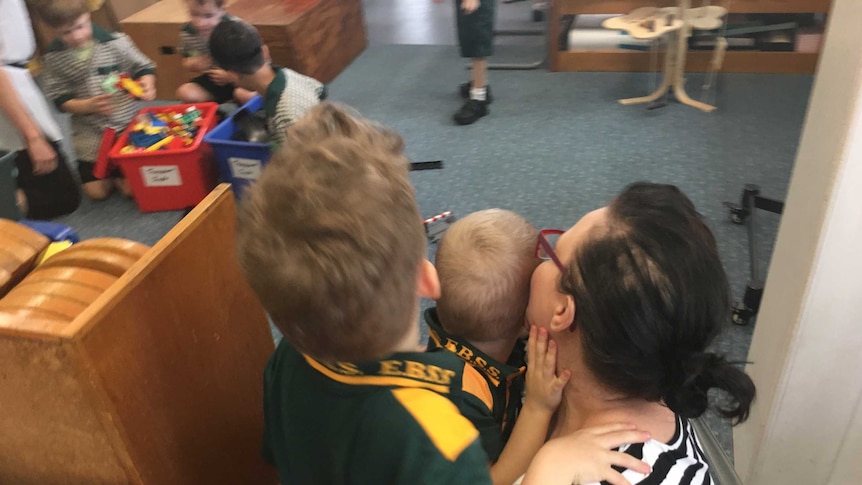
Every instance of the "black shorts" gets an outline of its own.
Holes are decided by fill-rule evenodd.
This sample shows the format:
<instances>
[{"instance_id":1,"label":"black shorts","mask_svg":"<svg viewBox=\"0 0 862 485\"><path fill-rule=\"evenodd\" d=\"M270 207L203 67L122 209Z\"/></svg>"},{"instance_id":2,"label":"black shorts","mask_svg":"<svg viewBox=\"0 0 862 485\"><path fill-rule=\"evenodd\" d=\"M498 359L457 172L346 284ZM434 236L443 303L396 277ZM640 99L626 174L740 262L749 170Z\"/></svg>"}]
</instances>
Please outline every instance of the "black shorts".
<instances>
[{"instance_id":1,"label":"black shorts","mask_svg":"<svg viewBox=\"0 0 862 485\"><path fill-rule=\"evenodd\" d=\"M81 179L81 183L83 184L95 181L102 180L95 176L93 173L95 167L95 163L91 161L78 160L78 171ZM120 178L124 178L121 169L118 167L114 167L110 172L106 178L107 179Z\"/></svg>"},{"instance_id":2,"label":"black shorts","mask_svg":"<svg viewBox=\"0 0 862 485\"><path fill-rule=\"evenodd\" d=\"M197 84L200 86L210 94L215 102L220 104L233 101L234 97L233 93L236 87L234 84L219 85L212 81L208 74L203 74L192 79L190 82Z\"/></svg>"},{"instance_id":3,"label":"black shorts","mask_svg":"<svg viewBox=\"0 0 862 485\"><path fill-rule=\"evenodd\" d=\"M467 58L483 58L490 57L493 52L494 28L496 0L481 0L478 9L467 15L461 8L461 0L454 0L456 8L457 30L461 56Z\"/></svg>"}]
</instances>

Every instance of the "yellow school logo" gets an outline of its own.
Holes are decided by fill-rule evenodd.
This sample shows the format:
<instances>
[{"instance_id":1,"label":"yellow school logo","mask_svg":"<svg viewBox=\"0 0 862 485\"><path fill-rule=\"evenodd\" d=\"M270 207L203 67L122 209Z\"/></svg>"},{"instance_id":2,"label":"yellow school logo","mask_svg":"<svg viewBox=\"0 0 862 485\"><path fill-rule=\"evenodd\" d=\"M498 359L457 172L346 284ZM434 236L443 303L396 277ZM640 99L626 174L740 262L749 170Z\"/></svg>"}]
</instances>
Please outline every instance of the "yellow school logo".
<instances>
[{"instance_id":1,"label":"yellow school logo","mask_svg":"<svg viewBox=\"0 0 862 485\"><path fill-rule=\"evenodd\" d=\"M408 377L423 380L437 384L446 385L450 384L453 376L455 376L455 371L444 369L440 367L412 361L390 360L380 361L380 367L379 374L389 376Z\"/></svg>"},{"instance_id":2,"label":"yellow school logo","mask_svg":"<svg viewBox=\"0 0 862 485\"><path fill-rule=\"evenodd\" d=\"M463 360L469 363L484 373L493 380L498 381L502 372L496 367L490 364L483 358L475 354L473 350L466 346L452 339L447 337L444 342L434 329L429 329L429 336L437 343L438 347L443 347L459 356Z\"/></svg>"}]
</instances>

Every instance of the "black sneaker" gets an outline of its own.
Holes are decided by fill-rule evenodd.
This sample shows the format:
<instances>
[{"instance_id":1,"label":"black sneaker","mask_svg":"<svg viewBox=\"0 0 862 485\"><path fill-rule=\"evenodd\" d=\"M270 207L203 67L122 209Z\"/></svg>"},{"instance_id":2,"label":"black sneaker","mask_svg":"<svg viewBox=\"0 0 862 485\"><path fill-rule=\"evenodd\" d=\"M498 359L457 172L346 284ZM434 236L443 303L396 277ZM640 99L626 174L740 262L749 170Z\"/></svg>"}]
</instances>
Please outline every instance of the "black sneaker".
<instances>
[{"instance_id":1,"label":"black sneaker","mask_svg":"<svg viewBox=\"0 0 862 485\"><path fill-rule=\"evenodd\" d=\"M463 99L469 99L471 86L471 82L462 83L459 87L460 89L460 94ZM490 85L486 85L486 98L487 104L491 104L493 100L493 95L492 97Z\"/></svg>"},{"instance_id":2,"label":"black sneaker","mask_svg":"<svg viewBox=\"0 0 862 485\"><path fill-rule=\"evenodd\" d=\"M455 113L454 118L455 122L459 125L467 125L472 124L480 118L485 116L489 113L488 106L488 102L470 99Z\"/></svg>"}]
</instances>

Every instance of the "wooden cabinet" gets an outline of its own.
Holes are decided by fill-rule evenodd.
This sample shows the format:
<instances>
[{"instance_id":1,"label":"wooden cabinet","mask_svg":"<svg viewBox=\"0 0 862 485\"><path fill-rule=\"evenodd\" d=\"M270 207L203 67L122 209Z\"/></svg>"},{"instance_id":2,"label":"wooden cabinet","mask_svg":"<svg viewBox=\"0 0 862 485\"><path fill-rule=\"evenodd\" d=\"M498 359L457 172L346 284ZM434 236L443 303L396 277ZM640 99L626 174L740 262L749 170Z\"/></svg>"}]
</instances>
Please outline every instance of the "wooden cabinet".
<instances>
[{"instance_id":1,"label":"wooden cabinet","mask_svg":"<svg viewBox=\"0 0 862 485\"><path fill-rule=\"evenodd\" d=\"M159 0L108 0L108 2L111 6L117 19L123 19L148 7L157 2Z\"/></svg>"},{"instance_id":2,"label":"wooden cabinet","mask_svg":"<svg viewBox=\"0 0 862 485\"><path fill-rule=\"evenodd\" d=\"M341 72L366 48L367 40L362 0L233 0L225 3L228 12L256 26L269 49L273 62L329 84ZM182 68L178 48L180 27L188 20L185 0L161 0L155 4L121 21L122 28L135 42L142 52L157 64L157 89L160 99L172 99L177 87L193 77Z\"/></svg>"},{"instance_id":3,"label":"wooden cabinet","mask_svg":"<svg viewBox=\"0 0 862 485\"><path fill-rule=\"evenodd\" d=\"M277 484L274 468L262 461L260 448L263 426L262 383L265 364L274 347L264 311L243 277L236 262L234 241L235 207L230 186L222 184L116 280L101 286L102 279L68 278L104 292L70 322L61 324L52 320L0 318L0 483L21 485L102 484L106 485Z\"/></svg>"},{"instance_id":4,"label":"wooden cabinet","mask_svg":"<svg viewBox=\"0 0 862 485\"><path fill-rule=\"evenodd\" d=\"M560 51L557 40L561 38L561 20L564 16L584 14L624 14L640 7L656 6L660 7L677 5L675 0L553 0L550 11L550 38L548 56L551 71L650 71L649 53L621 49ZM819 53L744 51L729 51L724 59L723 72L815 73ZM729 13L828 13L832 0L731 0L728 6ZM706 72L712 55L711 51L695 51L688 54L686 71ZM721 1L713 0L713 5L723 5Z\"/></svg>"}]
</instances>

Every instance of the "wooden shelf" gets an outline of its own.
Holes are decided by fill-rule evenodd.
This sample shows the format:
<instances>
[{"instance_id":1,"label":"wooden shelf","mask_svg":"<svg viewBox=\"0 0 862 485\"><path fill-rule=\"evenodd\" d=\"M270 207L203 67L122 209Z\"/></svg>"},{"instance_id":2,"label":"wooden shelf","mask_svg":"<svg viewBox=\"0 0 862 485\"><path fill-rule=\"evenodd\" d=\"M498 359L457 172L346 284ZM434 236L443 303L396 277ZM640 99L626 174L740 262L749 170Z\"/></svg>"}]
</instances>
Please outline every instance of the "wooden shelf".
<instances>
[{"instance_id":1,"label":"wooden shelf","mask_svg":"<svg viewBox=\"0 0 862 485\"><path fill-rule=\"evenodd\" d=\"M551 5L549 24L551 42L548 43L548 57L551 71L650 71L649 53L645 52L619 49L595 50L577 50L567 51L558 49L558 41L561 37L561 17L568 15L593 14L625 14L639 7L658 6L676 6L676 0L554 0ZM819 54L811 53L747 51L731 51L726 54L722 72L792 73L815 73ZM833 0L732 0L728 6L730 13L828 13ZM693 51L688 54L686 71L704 72L712 55L711 51ZM723 2L712 2L719 5Z\"/></svg>"},{"instance_id":2,"label":"wooden shelf","mask_svg":"<svg viewBox=\"0 0 862 485\"><path fill-rule=\"evenodd\" d=\"M742 51L729 51L726 55L721 72L757 72L780 73L814 73L819 54L813 53ZM651 71L649 57L646 53L638 51L609 49L611 50L558 52L557 71L571 72L576 71L639 72ZM690 51L687 58L686 72L706 72L712 55L712 51Z\"/></svg>"},{"instance_id":3,"label":"wooden shelf","mask_svg":"<svg viewBox=\"0 0 862 485\"><path fill-rule=\"evenodd\" d=\"M561 15L592 14L623 14L640 7L657 6L674 6L678 3L674 0L556 0ZM727 6L730 13L827 13L831 5L831 0L731 0ZM712 4L723 6L723 2L718 1Z\"/></svg>"}]
</instances>

